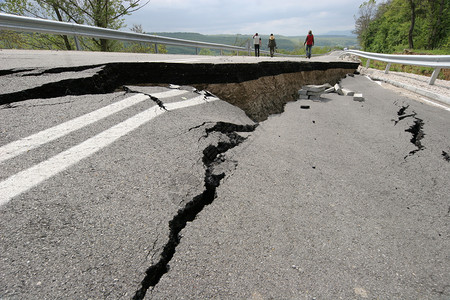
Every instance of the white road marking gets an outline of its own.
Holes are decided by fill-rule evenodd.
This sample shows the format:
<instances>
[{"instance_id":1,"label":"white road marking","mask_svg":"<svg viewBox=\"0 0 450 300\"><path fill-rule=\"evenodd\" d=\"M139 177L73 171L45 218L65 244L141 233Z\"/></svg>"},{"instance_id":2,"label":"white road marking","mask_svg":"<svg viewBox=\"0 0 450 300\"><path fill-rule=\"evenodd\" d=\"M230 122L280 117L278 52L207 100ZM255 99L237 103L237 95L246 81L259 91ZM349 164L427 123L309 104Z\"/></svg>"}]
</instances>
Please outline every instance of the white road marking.
<instances>
[{"instance_id":1,"label":"white road marking","mask_svg":"<svg viewBox=\"0 0 450 300\"><path fill-rule=\"evenodd\" d=\"M7 203L14 197L34 187L53 176L86 158L117 140L121 137L136 129L159 115L163 114L166 111L158 106L154 106L106 130L93 137L30 168L11 176L0 183L0 206ZM206 98L202 95L185 101L167 104L169 110L174 110L217 100L217 98Z\"/></svg>"},{"instance_id":2,"label":"white road marking","mask_svg":"<svg viewBox=\"0 0 450 300\"><path fill-rule=\"evenodd\" d=\"M40 132L0 147L0 163L51 141L55 140L68 134L100 120L120 111L149 99L148 95L138 94L117 102L66 122ZM170 90L170 91L151 94L158 98L165 98L172 97L184 94L188 92L184 90Z\"/></svg>"},{"instance_id":3,"label":"white road marking","mask_svg":"<svg viewBox=\"0 0 450 300\"><path fill-rule=\"evenodd\" d=\"M450 111L450 108L449 107L438 103L434 101L429 100L422 97L420 97L421 100L433 106L436 106L440 108L444 109L448 111Z\"/></svg>"},{"instance_id":4,"label":"white road marking","mask_svg":"<svg viewBox=\"0 0 450 300\"><path fill-rule=\"evenodd\" d=\"M376 81L374 80L370 77L366 75L364 76L369 79L371 81L376 83L381 86L382 86L382 83L380 81Z\"/></svg>"},{"instance_id":5,"label":"white road marking","mask_svg":"<svg viewBox=\"0 0 450 300\"><path fill-rule=\"evenodd\" d=\"M217 98L205 98L205 96L201 95L203 96L200 96L183 101L179 102L170 103L164 104L165 108L170 111L171 110L172 110L193 106L200 104L205 103L205 99L210 100L214 99L217 100Z\"/></svg>"}]
</instances>

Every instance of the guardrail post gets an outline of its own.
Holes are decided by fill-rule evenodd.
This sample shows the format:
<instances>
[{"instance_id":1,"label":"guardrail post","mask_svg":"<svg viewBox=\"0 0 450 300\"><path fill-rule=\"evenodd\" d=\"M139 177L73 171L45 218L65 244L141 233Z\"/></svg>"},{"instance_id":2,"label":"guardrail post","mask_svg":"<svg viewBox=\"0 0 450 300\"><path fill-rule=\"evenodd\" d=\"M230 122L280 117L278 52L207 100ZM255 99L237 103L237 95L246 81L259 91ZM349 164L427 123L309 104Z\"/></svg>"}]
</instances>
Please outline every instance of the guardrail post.
<instances>
[{"instance_id":1,"label":"guardrail post","mask_svg":"<svg viewBox=\"0 0 450 300\"><path fill-rule=\"evenodd\" d=\"M158 54L158 45L159 44L155 43L155 53Z\"/></svg>"},{"instance_id":2,"label":"guardrail post","mask_svg":"<svg viewBox=\"0 0 450 300\"><path fill-rule=\"evenodd\" d=\"M391 64L392 63L388 63L387 65L384 73L387 74L388 74Z\"/></svg>"},{"instance_id":3,"label":"guardrail post","mask_svg":"<svg viewBox=\"0 0 450 300\"><path fill-rule=\"evenodd\" d=\"M198 55L198 51L199 52L197 47L195 48L196 52L196 55Z\"/></svg>"},{"instance_id":4,"label":"guardrail post","mask_svg":"<svg viewBox=\"0 0 450 300\"><path fill-rule=\"evenodd\" d=\"M435 81L436 80L438 75L439 75L441 68L435 68L430 79L429 84L430 85L434 85Z\"/></svg>"},{"instance_id":5,"label":"guardrail post","mask_svg":"<svg viewBox=\"0 0 450 300\"><path fill-rule=\"evenodd\" d=\"M80 44L77 36L75 34L74 38L77 51L81 51L82 49L81 45Z\"/></svg>"},{"instance_id":6,"label":"guardrail post","mask_svg":"<svg viewBox=\"0 0 450 300\"><path fill-rule=\"evenodd\" d=\"M366 68L369 68L370 64L370 59L367 59L366 66Z\"/></svg>"}]
</instances>

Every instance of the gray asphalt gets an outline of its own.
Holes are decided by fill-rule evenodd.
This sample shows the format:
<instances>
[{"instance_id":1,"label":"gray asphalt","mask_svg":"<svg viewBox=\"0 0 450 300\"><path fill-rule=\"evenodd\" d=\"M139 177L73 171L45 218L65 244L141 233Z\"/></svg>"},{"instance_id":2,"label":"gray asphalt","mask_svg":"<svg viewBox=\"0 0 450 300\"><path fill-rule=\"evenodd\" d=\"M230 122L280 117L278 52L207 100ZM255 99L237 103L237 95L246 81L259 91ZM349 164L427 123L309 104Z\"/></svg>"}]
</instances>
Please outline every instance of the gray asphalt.
<instances>
[{"instance_id":1,"label":"gray asphalt","mask_svg":"<svg viewBox=\"0 0 450 300\"><path fill-rule=\"evenodd\" d=\"M198 106L165 113L122 138L110 146L83 160L73 167L51 178L40 185L16 197L0 208L1 253L0 278L0 299L107 299L131 298L139 287L147 269L157 257L168 236L168 223L176 212L203 191L205 172L202 161L203 149L223 138L219 133L206 136L204 123L211 124L219 120L239 124L253 123L242 111L221 100ZM124 92L99 96L68 97L60 99L25 101L12 108L0 110L1 145L50 127L124 98ZM55 141L1 164L1 180L29 167L75 145L155 104L149 100ZM191 93L180 97L167 99L167 103L191 98L199 95Z\"/></svg>"},{"instance_id":2,"label":"gray asphalt","mask_svg":"<svg viewBox=\"0 0 450 300\"><path fill-rule=\"evenodd\" d=\"M288 103L283 114L271 116L252 132L239 132L248 139L218 157L213 174L226 174L216 191L216 198L181 230L179 244L165 274L155 286L146 292L147 299L450 299L450 237L449 162L443 154L450 153L450 120L448 111L421 103L382 87L362 76L343 79L342 87L363 93L365 102L356 102L350 97L328 94L318 101L304 100ZM169 238L169 222L189 203L205 190L204 148L231 140L230 135L207 131L219 121L242 125L254 123L240 110L222 100L162 114L105 148L0 207L0 299L130 299L139 289L148 269L159 261ZM0 109L0 146L131 96L122 92L103 95L91 95L23 101ZM0 181L51 157L157 104L148 100L57 140L0 164ZM408 130L418 123L424 137L416 145L411 142L413 135ZM164 99L164 103L183 101L199 95L192 92L187 95ZM156 93L167 89L159 87L130 87L145 93Z\"/></svg>"},{"instance_id":3,"label":"gray asphalt","mask_svg":"<svg viewBox=\"0 0 450 300\"><path fill-rule=\"evenodd\" d=\"M228 159L239 162L236 170L227 176L217 192L218 198L184 229L181 243L170 265L170 272L164 275L155 289L147 294L147 299L420 299L449 299L450 250L450 188L449 183L450 163L443 159L442 151L450 151L450 123L449 112L419 103L382 88L364 77L343 79L343 87L363 92L366 102L354 102L352 98L334 94L326 95L322 101L303 100L287 104L285 112L262 123L244 145L227 153ZM410 142L412 135L406 131L414 122L412 116L399 121L398 110L407 105L405 115L416 113L416 117L423 120L423 150L410 155L417 147ZM311 109L301 109L301 105L309 105Z\"/></svg>"},{"instance_id":4,"label":"gray asphalt","mask_svg":"<svg viewBox=\"0 0 450 300\"><path fill-rule=\"evenodd\" d=\"M17 69L15 70L43 69L59 67L88 66L100 64L119 62L167 62L174 63L178 62L183 63L237 63L252 63L264 61L308 61L308 59L301 57L276 57L262 56L258 57L250 56L214 56L192 55L158 54L136 53L92 52L86 51L61 51L39 50L18 50L0 49L0 70L4 70ZM341 52L336 52L331 55L314 57L309 60L328 61L337 60Z\"/></svg>"}]
</instances>

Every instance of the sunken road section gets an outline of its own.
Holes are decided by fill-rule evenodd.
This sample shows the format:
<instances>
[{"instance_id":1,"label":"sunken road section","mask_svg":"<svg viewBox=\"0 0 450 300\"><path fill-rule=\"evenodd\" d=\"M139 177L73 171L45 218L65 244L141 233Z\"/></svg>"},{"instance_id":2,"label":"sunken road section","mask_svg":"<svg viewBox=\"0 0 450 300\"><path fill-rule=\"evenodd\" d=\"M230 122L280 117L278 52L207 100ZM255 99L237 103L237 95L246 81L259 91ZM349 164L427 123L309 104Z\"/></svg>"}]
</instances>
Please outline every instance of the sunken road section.
<instances>
[{"instance_id":1,"label":"sunken road section","mask_svg":"<svg viewBox=\"0 0 450 300\"><path fill-rule=\"evenodd\" d=\"M90 77L67 79L51 82L35 87L7 94L0 94L0 105L6 105L15 102L39 98L51 98L69 95L104 94L123 89L123 85L159 85L172 84L193 86L200 90L208 90L223 100L242 108L253 121L264 121L270 114L281 113L286 102L296 100L298 90L302 85L311 84L336 83L348 73L354 73L359 63L349 62L301 62L285 61L283 62L266 62L237 64L187 63L165 63L157 62L141 63L112 63L101 65L47 69L34 74L25 74L21 75L20 70L3 70L0 76L40 76L46 74L55 74L67 72L77 72L88 69L101 67L99 71Z\"/></svg>"}]
</instances>

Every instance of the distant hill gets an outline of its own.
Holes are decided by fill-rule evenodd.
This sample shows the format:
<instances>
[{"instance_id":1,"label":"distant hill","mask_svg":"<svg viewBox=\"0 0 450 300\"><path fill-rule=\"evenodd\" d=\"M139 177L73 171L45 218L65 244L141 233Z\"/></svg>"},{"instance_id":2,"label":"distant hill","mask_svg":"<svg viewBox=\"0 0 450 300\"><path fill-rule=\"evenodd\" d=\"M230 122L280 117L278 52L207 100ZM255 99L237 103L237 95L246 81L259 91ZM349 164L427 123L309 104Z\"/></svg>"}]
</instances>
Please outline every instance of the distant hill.
<instances>
[{"instance_id":1,"label":"distant hill","mask_svg":"<svg viewBox=\"0 0 450 300\"><path fill-rule=\"evenodd\" d=\"M157 32L155 33L148 33L155 35L175 38L189 40L205 42L240 46L245 47L247 41L251 39L253 35L245 35L239 34L233 35L229 34L211 35L205 35L197 33L181 32ZM315 35L315 45L321 47L327 46L330 47L358 47L358 42L356 36L338 35ZM306 36L276 36L277 48L292 51L302 46ZM166 46L168 53L175 54L195 54L195 49L187 47ZM262 49L267 50L267 44L269 37L268 35L261 35L263 43L262 45Z\"/></svg>"},{"instance_id":2,"label":"distant hill","mask_svg":"<svg viewBox=\"0 0 450 300\"><path fill-rule=\"evenodd\" d=\"M337 35L342 36L349 36L356 37L356 36L353 32L349 30L344 30L346 31L330 31L324 34L326 36L332 35L333 36Z\"/></svg>"}]
</instances>

